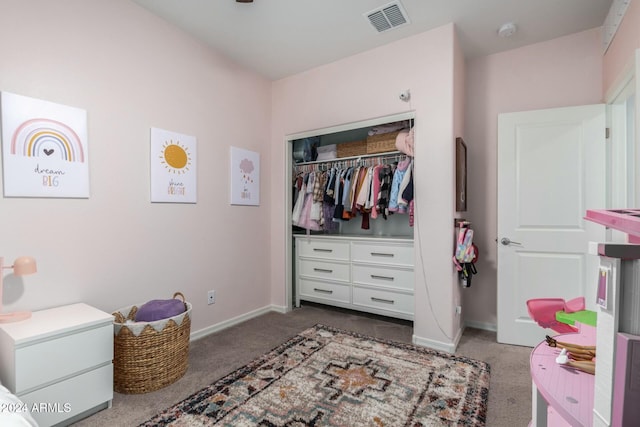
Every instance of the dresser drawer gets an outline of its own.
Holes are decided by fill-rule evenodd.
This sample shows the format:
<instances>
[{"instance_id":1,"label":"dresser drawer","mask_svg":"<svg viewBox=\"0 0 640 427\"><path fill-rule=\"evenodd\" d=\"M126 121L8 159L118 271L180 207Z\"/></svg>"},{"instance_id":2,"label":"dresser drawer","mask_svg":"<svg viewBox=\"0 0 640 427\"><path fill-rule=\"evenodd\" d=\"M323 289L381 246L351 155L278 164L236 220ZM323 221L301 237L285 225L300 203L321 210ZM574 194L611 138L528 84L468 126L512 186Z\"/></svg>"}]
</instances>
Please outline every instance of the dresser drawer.
<instances>
[{"instance_id":1,"label":"dresser drawer","mask_svg":"<svg viewBox=\"0 0 640 427\"><path fill-rule=\"evenodd\" d=\"M298 255L304 257L308 257L338 260L349 261L349 242L332 240L308 239L304 239L298 238L296 241Z\"/></svg>"},{"instance_id":2,"label":"dresser drawer","mask_svg":"<svg viewBox=\"0 0 640 427\"><path fill-rule=\"evenodd\" d=\"M353 288L353 303L354 307L372 308L378 310L383 310L406 315L413 316L414 301L413 294L409 294L376 289L366 288L355 286Z\"/></svg>"},{"instance_id":3,"label":"dresser drawer","mask_svg":"<svg viewBox=\"0 0 640 427\"><path fill-rule=\"evenodd\" d=\"M412 267L414 264L414 252L412 243L402 244L393 244L358 242L353 242L352 259L353 262L377 263Z\"/></svg>"},{"instance_id":4,"label":"dresser drawer","mask_svg":"<svg viewBox=\"0 0 640 427\"><path fill-rule=\"evenodd\" d=\"M396 288L413 291L414 287L414 274L412 270L407 270L389 267L382 267L371 265L353 265L353 283L386 287L387 288Z\"/></svg>"},{"instance_id":5,"label":"dresser drawer","mask_svg":"<svg viewBox=\"0 0 640 427\"><path fill-rule=\"evenodd\" d=\"M350 278L350 272L349 263L329 262L319 260L301 259L299 262L299 275L312 278L318 278L336 281L349 282Z\"/></svg>"},{"instance_id":6,"label":"dresser drawer","mask_svg":"<svg viewBox=\"0 0 640 427\"><path fill-rule=\"evenodd\" d=\"M78 373L112 361L113 357L113 322L101 326L47 340L34 342L15 349L15 394L21 394L43 385Z\"/></svg>"},{"instance_id":7,"label":"dresser drawer","mask_svg":"<svg viewBox=\"0 0 640 427\"><path fill-rule=\"evenodd\" d=\"M351 298L350 293L351 286L348 284L328 283L303 279L299 279L299 284L300 298L310 297L314 301L326 300L328 302L350 303Z\"/></svg>"},{"instance_id":8,"label":"dresser drawer","mask_svg":"<svg viewBox=\"0 0 640 427\"><path fill-rule=\"evenodd\" d=\"M37 390L18 397L32 410L31 414L40 426L49 426L57 424L86 411L102 405L107 406L113 397L113 364L109 364Z\"/></svg>"}]
</instances>

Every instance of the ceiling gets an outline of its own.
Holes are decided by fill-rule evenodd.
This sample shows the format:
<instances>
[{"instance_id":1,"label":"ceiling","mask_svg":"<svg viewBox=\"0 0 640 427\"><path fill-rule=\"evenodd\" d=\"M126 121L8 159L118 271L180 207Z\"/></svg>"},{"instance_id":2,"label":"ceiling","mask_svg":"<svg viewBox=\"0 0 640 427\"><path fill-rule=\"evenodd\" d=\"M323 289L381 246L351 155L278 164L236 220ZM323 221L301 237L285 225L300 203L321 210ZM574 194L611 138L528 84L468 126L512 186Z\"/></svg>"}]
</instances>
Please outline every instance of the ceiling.
<instances>
[{"instance_id":1,"label":"ceiling","mask_svg":"<svg viewBox=\"0 0 640 427\"><path fill-rule=\"evenodd\" d=\"M252 3L239 3L234 0L132 0L137 4L186 31L218 51L272 80L276 80L449 23L455 23L464 54L468 58L482 56L602 26L613 0L399 0L409 19L409 24L378 33L363 14L388 3L393 0L256 0ZM497 35L499 27L508 22L514 22L518 30L513 36L506 38Z\"/></svg>"}]
</instances>

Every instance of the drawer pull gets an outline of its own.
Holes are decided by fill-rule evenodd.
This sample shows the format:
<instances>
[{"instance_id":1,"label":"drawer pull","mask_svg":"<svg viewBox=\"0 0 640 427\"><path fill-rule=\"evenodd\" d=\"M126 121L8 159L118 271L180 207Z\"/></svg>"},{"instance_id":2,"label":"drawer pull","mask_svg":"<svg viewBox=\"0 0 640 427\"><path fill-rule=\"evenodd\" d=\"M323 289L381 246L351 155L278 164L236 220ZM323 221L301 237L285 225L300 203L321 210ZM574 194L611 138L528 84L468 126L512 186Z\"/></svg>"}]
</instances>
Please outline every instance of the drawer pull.
<instances>
[{"instance_id":1,"label":"drawer pull","mask_svg":"<svg viewBox=\"0 0 640 427\"><path fill-rule=\"evenodd\" d=\"M392 281L394 280L394 277L385 276L375 275L372 274L371 277L373 279L378 279Z\"/></svg>"},{"instance_id":2,"label":"drawer pull","mask_svg":"<svg viewBox=\"0 0 640 427\"><path fill-rule=\"evenodd\" d=\"M331 273L334 271L330 269L314 268L313 270L317 272L330 273Z\"/></svg>"},{"instance_id":3,"label":"drawer pull","mask_svg":"<svg viewBox=\"0 0 640 427\"><path fill-rule=\"evenodd\" d=\"M378 302L390 304L394 304L394 300L383 299L381 298L371 297L371 300L374 302Z\"/></svg>"},{"instance_id":4,"label":"drawer pull","mask_svg":"<svg viewBox=\"0 0 640 427\"><path fill-rule=\"evenodd\" d=\"M313 248L313 251L319 252L323 252L330 253L334 250L330 249L320 248Z\"/></svg>"},{"instance_id":5,"label":"drawer pull","mask_svg":"<svg viewBox=\"0 0 640 427\"><path fill-rule=\"evenodd\" d=\"M386 257L394 257L394 254L392 253L385 253L375 252L371 252L371 256Z\"/></svg>"},{"instance_id":6,"label":"drawer pull","mask_svg":"<svg viewBox=\"0 0 640 427\"><path fill-rule=\"evenodd\" d=\"M314 291L327 294L331 294L334 292L331 290L327 290L318 288L314 288Z\"/></svg>"}]
</instances>

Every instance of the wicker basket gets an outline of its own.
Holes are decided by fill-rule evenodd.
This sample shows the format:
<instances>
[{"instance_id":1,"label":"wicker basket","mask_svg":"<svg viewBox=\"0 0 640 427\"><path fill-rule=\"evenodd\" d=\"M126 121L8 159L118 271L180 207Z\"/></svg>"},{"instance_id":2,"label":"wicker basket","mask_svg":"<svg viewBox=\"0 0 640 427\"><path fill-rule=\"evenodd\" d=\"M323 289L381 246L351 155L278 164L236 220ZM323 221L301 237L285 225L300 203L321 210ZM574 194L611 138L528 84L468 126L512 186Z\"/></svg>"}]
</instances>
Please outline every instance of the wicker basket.
<instances>
[{"instance_id":1,"label":"wicker basket","mask_svg":"<svg viewBox=\"0 0 640 427\"><path fill-rule=\"evenodd\" d=\"M151 392L167 386L181 378L186 372L188 365L188 359L191 319L191 304L185 301L184 296L179 292L174 294L174 298L181 296L185 306L185 312L173 317L152 322L133 322L138 306L130 306L113 313L115 317L114 334L114 391L125 394L137 394Z\"/></svg>"},{"instance_id":2,"label":"wicker basket","mask_svg":"<svg viewBox=\"0 0 640 427\"><path fill-rule=\"evenodd\" d=\"M355 141L337 144L337 158L356 156L363 155L367 154L367 144L366 140L359 140Z\"/></svg>"},{"instance_id":3,"label":"wicker basket","mask_svg":"<svg viewBox=\"0 0 640 427\"><path fill-rule=\"evenodd\" d=\"M373 135L367 137L366 143L366 154L372 154L388 152L397 150L395 143L398 135L400 131L393 132Z\"/></svg>"}]
</instances>

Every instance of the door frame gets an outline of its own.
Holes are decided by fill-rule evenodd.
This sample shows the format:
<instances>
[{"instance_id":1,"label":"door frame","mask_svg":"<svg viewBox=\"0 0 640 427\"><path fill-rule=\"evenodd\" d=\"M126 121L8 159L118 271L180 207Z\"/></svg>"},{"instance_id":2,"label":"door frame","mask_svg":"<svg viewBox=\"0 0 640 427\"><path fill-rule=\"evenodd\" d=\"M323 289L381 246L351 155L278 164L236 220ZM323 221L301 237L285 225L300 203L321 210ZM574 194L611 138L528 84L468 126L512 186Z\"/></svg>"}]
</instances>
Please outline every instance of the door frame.
<instances>
[{"instance_id":1,"label":"door frame","mask_svg":"<svg viewBox=\"0 0 640 427\"><path fill-rule=\"evenodd\" d=\"M608 149L608 195L607 204L608 208L627 208L636 206L640 199L640 172L638 168L640 161L640 84L638 77L640 73L640 49L636 49L622 72L605 94L604 100L607 106L607 127L611 129L611 139ZM634 133L630 139L628 133L628 123L629 117L619 118L617 112L617 106L629 99L631 96L635 96L634 109L632 120ZM613 231L613 241L622 241L627 236ZM615 170L625 170L626 182L621 178L614 176ZM617 206L621 201L626 202L626 206ZM627 113L626 108L622 113Z\"/></svg>"}]
</instances>

